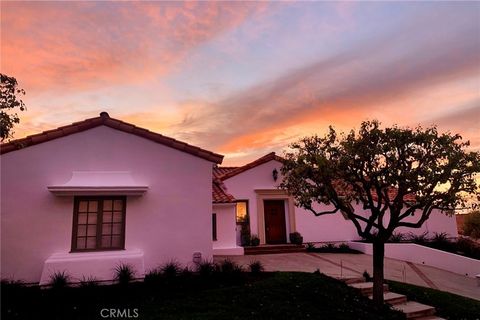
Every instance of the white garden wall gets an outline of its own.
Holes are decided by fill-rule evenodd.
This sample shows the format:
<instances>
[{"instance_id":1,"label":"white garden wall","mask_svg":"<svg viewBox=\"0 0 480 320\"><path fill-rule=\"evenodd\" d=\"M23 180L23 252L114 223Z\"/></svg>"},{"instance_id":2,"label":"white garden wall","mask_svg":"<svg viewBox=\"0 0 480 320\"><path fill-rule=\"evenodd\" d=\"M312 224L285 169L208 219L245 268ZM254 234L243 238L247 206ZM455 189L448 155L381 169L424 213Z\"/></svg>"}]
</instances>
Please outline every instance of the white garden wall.
<instances>
[{"instance_id":1,"label":"white garden wall","mask_svg":"<svg viewBox=\"0 0 480 320\"><path fill-rule=\"evenodd\" d=\"M406 261L418 264L422 264L453 272L459 274L474 278L476 274L480 274L480 260L470 258L435 249L415 244L407 243L387 243L385 246L385 257ZM350 248L360 251L366 254L372 255L373 252L372 243L354 242L348 242Z\"/></svg>"}]
</instances>

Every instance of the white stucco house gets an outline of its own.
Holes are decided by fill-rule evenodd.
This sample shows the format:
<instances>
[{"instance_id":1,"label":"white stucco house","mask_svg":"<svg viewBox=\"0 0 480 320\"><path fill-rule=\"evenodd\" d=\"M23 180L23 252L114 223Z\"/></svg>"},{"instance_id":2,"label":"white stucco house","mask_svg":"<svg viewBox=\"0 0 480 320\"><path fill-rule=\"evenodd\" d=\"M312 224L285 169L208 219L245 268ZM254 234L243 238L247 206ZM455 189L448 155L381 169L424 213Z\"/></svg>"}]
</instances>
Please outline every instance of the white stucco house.
<instances>
[{"instance_id":1,"label":"white stucco house","mask_svg":"<svg viewBox=\"0 0 480 320\"><path fill-rule=\"evenodd\" d=\"M252 234L258 235L261 244L279 244L290 243L289 234L293 232L299 232L303 237L304 242L345 242L357 240L361 240L353 224L342 214L325 215L320 217L315 217L311 212L295 206L294 199L283 190L279 190L278 186L282 179L280 171L282 164L282 159L273 152L241 167L214 167L214 177L222 182L223 190L234 198L236 209L237 237L234 243L230 232L218 231L217 240L214 244L214 253L224 253L229 246L240 244L239 230L247 224ZM458 237L455 217L446 215L439 210L434 210L428 220L418 229L398 228L395 232L421 234L426 232L430 234L444 232L451 237ZM360 205L352 204L356 208L355 212L361 212ZM220 214L217 218L217 223L223 218ZM226 226L226 222L222 222L221 227ZM225 215L225 216L226 221L231 219ZM235 254L234 248L230 254ZM411 221L416 221L414 216ZM214 213L217 206L214 205ZM222 212L227 212L226 208Z\"/></svg>"},{"instance_id":2,"label":"white stucco house","mask_svg":"<svg viewBox=\"0 0 480 320\"><path fill-rule=\"evenodd\" d=\"M108 113L102 112L99 116L1 145L1 277L43 284L48 283L53 272L66 270L75 281L92 275L99 280L112 279L113 269L120 263L128 263L134 267L138 277L142 277L145 272L173 259L187 266L199 259L211 259L213 255L243 255L245 250L241 247L240 230L247 228L260 238L260 244L285 244L289 242L289 234L296 231L301 233L305 242L349 241L359 239L353 225L340 214L316 217L295 205L293 200L285 191L277 189L281 179L280 170L282 159L273 153L240 167L220 167L223 156L109 117ZM454 237L457 233L455 218L435 211L422 228L414 232L445 232Z\"/></svg>"},{"instance_id":3,"label":"white stucco house","mask_svg":"<svg viewBox=\"0 0 480 320\"><path fill-rule=\"evenodd\" d=\"M24 281L47 283L52 272L66 270L75 280L90 275L100 279L112 279L112 269L121 261L135 267L138 276L164 262L174 258L183 264L191 263L194 254L207 258L212 258L212 166L222 161L222 156L111 118L104 112L97 117L1 145L1 277L20 279Z\"/></svg>"}]
</instances>

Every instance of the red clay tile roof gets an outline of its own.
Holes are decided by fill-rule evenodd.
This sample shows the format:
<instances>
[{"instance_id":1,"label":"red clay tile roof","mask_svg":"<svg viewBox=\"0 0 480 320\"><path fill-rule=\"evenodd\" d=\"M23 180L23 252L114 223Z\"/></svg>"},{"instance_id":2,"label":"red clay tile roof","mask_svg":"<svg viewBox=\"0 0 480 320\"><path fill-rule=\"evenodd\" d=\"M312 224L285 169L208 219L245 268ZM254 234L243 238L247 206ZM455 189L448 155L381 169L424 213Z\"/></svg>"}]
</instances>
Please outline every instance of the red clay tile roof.
<instances>
[{"instance_id":1,"label":"red clay tile roof","mask_svg":"<svg viewBox=\"0 0 480 320\"><path fill-rule=\"evenodd\" d=\"M214 167L213 174L214 179L218 179L222 181L241 173L258 166L269 161L274 160L281 162L285 161L282 157L278 156L273 152L243 166L237 167ZM335 188L340 196L344 196L346 194L346 190L342 190L343 188L339 182L334 183ZM397 194L397 189L392 187L388 191L389 200L393 200ZM415 194L408 194L404 196L404 201L411 202L415 202ZM375 192L372 194L374 202L378 200L378 197Z\"/></svg>"},{"instance_id":2,"label":"red clay tile roof","mask_svg":"<svg viewBox=\"0 0 480 320\"><path fill-rule=\"evenodd\" d=\"M213 178L212 183L212 202L215 203L230 203L235 202L235 198L231 195L226 192L226 190L225 186L221 180L216 178Z\"/></svg>"},{"instance_id":3,"label":"red clay tile roof","mask_svg":"<svg viewBox=\"0 0 480 320\"><path fill-rule=\"evenodd\" d=\"M0 154L3 154L34 145L90 129L103 125L111 128L142 137L167 146L193 155L219 164L223 161L223 155L217 154L188 144L136 126L116 119L110 118L107 112L102 112L99 117L92 118L77 122L51 130L45 131L41 133L29 136L0 145Z\"/></svg>"},{"instance_id":4,"label":"red clay tile roof","mask_svg":"<svg viewBox=\"0 0 480 320\"><path fill-rule=\"evenodd\" d=\"M284 160L284 159L276 155L274 151L258 159L243 166L235 168L233 168L227 172L219 175L220 180L225 180L241 173L251 169L267 162L274 160L281 162L285 161Z\"/></svg>"},{"instance_id":5,"label":"red clay tile roof","mask_svg":"<svg viewBox=\"0 0 480 320\"><path fill-rule=\"evenodd\" d=\"M213 175L215 178L219 178L229 172L233 170L235 170L239 167L221 167L215 166L213 170Z\"/></svg>"}]
</instances>

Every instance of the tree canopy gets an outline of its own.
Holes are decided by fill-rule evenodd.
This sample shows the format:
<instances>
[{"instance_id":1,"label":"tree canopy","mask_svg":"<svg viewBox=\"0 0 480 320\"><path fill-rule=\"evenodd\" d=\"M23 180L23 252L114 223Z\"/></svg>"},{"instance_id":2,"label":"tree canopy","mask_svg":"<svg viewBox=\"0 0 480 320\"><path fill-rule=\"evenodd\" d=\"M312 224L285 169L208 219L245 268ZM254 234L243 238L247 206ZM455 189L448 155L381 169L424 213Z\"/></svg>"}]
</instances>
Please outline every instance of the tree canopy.
<instances>
[{"instance_id":1,"label":"tree canopy","mask_svg":"<svg viewBox=\"0 0 480 320\"><path fill-rule=\"evenodd\" d=\"M382 129L379 121L363 121L358 132L352 130L349 134L337 133L331 126L328 134L322 137L318 136L306 137L291 145L291 151L285 154L285 160L281 170L284 177L280 187L287 190L294 198L297 205L308 210L317 216L336 213L340 211L347 216L354 225L359 235L373 243L374 264L374 300L378 303L383 303L383 266L384 244L398 227L420 228L435 208L451 215L456 207L465 203L461 194L478 193L478 186L474 177L480 170L480 153L466 151L470 142L464 142L459 134L439 133L435 126L426 128L402 128L398 126Z\"/></svg>"},{"instance_id":2,"label":"tree canopy","mask_svg":"<svg viewBox=\"0 0 480 320\"><path fill-rule=\"evenodd\" d=\"M463 228L464 235L465 235L478 239L480 238L480 211L471 211L465 218Z\"/></svg>"},{"instance_id":3,"label":"tree canopy","mask_svg":"<svg viewBox=\"0 0 480 320\"><path fill-rule=\"evenodd\" d=\"M414 129L396 127L381 129L379 121L366 121L361 124L359 132L352 131L348 134L338 134L331 126L329 132L325 137L314 136L305 138L291 145L292 152L286 153L282 171L284 178L280 186L288 190L294 197L298 205L318 215L328 214L343 211L354 224L360 236L365 238L380 237L386 241L397 227L419 228L427 220L433 209L440 209L448 213L463 203L464 199L459 192L475 193L478 187L474 175L480 171L480 157L478 153L464 151L470 142L462 142L461 136L448 133L440 134L435 126L427 128L418 127ZM314 209L314 202L334 205L332 210L318 211ZM355 211L351 203L361 203L363 212L368 211L368 217ZM417 217L416 222L406 221L409 216Z\"/></svg>"},{"instance_id":4,"label":"tree canopy","mask_svg":"<svg viewBox=\"0 0 480 320\"><path fill-rule=\"evenodd\" d=\"M25 90L18 87L17 80L13 77L8 76L0 73L1 79L1 83L0 88L1 92L0 99L0 137L1 141L12 138L13 136L13 126L21 121L16 113L12 113L12 109L16 109L17 108L21 111L26 110L25 104L20 98L20 96L25 95Z\"/></svg>"}]
</instances>

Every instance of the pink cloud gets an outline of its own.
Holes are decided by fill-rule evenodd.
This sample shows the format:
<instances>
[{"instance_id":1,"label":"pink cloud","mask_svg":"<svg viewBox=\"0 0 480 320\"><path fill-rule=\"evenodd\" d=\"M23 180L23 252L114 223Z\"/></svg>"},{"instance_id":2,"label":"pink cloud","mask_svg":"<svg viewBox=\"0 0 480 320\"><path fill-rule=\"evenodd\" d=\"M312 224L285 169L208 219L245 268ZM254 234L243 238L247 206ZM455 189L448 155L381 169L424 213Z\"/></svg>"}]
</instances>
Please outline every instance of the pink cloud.
<instances>
[{"instance_id":1,"label":"pink cloud","mask_svg":"<svg viewBox=\"0 0 480 320\"><path fill-rule=\"evenodd\" d=\"M81 90L101 86L146 82L172 71L177 63L183 60L195 47L240 24L252 14L261 10L264 6L251 3L189 2L182 3L174 2L67 2L38 2L34 3L10 2L2 4L2 72L16 76L29 92L36 92L46 90Z\"/></svg>"}]
</instances>

